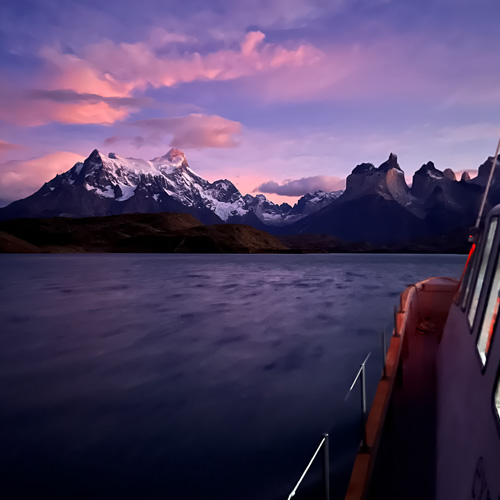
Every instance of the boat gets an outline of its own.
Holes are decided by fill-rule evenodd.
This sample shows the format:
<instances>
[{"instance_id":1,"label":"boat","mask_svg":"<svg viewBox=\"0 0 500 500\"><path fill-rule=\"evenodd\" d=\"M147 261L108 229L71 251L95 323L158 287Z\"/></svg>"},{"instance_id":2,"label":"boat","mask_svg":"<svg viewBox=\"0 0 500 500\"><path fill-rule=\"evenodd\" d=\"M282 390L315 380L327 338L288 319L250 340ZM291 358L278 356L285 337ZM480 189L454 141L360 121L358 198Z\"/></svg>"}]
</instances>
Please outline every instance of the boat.
<instances>
[{"instance_id":1,"label":"boat","mask_svg":"<svg viewBox=\"0 0 500 500\"><path fill-rule=\"evenodd\" d=\"M460 280L441 277L431 277L407 287L402 293L394 314L394 329L385 355L384 368L369 413L366 408L365 367L367 359L363 362L351 388L360 380L362 437L344 500L500 500L500 204L491 209L484 219L483 214L500 148L500 140L476 222L469 235L470 251ZM328 435L324 435L313 459L324 449L323 472L324 494L321 498L330 499ZM300 481L289 497L294 496Z\"/></svg>"},{"instance_id":2,"label":"boat","mask_svg":"<svg viewBox=\"0 0 500 500\"><path fill-rule=\"evenodd\" d=\"M500 500L500 330L498 313L500 304L500 205L494 207L483 222L482 216L500 148L499 143L477 220L469 238L471 247L462 278L458 281L449 278L433 277L410 286L401 294L399 306L395 313L394 331L387 354L384 373L377 390L366 424L366 441L357 454L345 500L393 500L457 500L461 499Z\"/></svg>"}]
</instances>

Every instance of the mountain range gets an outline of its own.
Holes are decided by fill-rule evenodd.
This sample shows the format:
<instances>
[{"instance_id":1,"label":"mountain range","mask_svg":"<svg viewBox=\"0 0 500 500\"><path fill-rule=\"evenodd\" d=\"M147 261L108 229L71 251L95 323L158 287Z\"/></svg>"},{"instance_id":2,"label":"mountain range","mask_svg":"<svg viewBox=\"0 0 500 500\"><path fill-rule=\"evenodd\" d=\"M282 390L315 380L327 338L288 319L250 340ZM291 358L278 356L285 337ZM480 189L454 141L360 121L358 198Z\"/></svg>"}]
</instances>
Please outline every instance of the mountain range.
<instances>
[{"instance_id":1,"label":"mountain range","mask_svg":"<svg viewBox=\"0 0 500 500\"><path fill-rule=\"evenodd\" d=\"M231 181L223 179L210 182L197 175L190 167L183 152L172 148L167 154L149 161L132 158L124 158L112 152L107 157L95 149L85 161L76 164L66 172L55 177L30 196L0 209L0 220L40 217L91 217L135 213L177 212L193 215L204 224L246 224L276 235L289 235L311 233L332 235L347 241L361 241L380 244L408 241L412 239L448 233L454 229L473 224L493 161L490 157L479 167L478 176L472 179L465 172L459 181L451 169L438 170L432 162L425 163L414 175L411 187L406 183L405 176L394 153L378 167L370 163L358 164L347 178L345 191L328 193L321 191L305 194L293 207L285 203L277 205L262 195L242 195ZM488 201L491 206L500 202L500 168L494 178Z\"/></svg>"},{"instance_id":2,"label":"mountain range","mask_svg":"<svg viewBox=\"0 0 500 500\"><path fill-rule=\"evenodd\" d=\"M211 183L198 175L190 168L183 152L177 149L171 149L167 154L149 161L135 158L124 158L112 152L107 157L95 149L85 161L75 164L71 169L47 182L33 195L15 202L0 210L0 220L22 217L52 217L56 216L81 217L114 215L126 213L149 213L166 212L189 213L205 224L229 223L246 223L253 226L281 226L290 224L319 209L340 196L343 192L326 193L322 191L306 195L293 207L285 203L277 206L263 195L242 195L228 179L217 180Z\"/></svg>"}]
</instances>

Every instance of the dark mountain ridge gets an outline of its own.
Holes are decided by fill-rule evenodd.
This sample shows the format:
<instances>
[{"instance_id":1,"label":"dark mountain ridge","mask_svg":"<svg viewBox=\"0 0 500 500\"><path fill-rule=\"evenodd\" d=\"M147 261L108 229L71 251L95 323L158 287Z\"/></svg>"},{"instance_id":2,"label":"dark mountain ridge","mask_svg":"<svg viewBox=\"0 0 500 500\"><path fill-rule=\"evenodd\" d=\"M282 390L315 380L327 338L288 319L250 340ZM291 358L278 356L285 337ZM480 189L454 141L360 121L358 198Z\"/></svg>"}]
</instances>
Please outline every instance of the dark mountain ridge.
<instances>
[{"instance_id":1,"label":"dark mountain ridge","mask_svg":"<svg viewBox=\"0 0 500 500\"><path fill-rule=\"evenodd\" d=\"M431 162L426 163L414 174L411 189L407 184L403 172L398 163L396 155L391 153L388 160L377 168L373 164L365 163L356 166L347 178L345 192L335 201L314 214L301 220L287 228L287 234L316 233L325 233L334 235L346 241L362 241L377 244L388 244L407 242L417 238L433 237L472 225L477 215L484 188L486 171L492 163L492 157L483 166L480 180L467 180L463 175L461 181L456 181L453 171L447 169L446 175ZM500 169L495 174L493 188L488 198L489 208L500 202Z\"/></svg>"}]
</instances>

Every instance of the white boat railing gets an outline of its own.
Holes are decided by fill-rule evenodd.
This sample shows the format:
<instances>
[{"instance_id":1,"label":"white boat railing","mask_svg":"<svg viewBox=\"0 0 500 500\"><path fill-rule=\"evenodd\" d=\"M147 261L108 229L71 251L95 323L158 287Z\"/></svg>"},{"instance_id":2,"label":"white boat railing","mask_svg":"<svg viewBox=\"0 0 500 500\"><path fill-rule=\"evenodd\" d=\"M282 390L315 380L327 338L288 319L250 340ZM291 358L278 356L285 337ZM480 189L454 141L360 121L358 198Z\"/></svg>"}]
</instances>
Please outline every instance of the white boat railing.
<instances>
[{"instance_id":1,"label":"white boat railing","mask_svg":"<svg viewBox=\"0 0 500 500\"><path fill-rule=\"evenodd\" d=\"M322 438L316 450L301 476L293 489L289 495L287 500L291 500L295 495L298 488L302 482L322 447L324 451L323 458L323 473L324 491L326 500L330 500L329 469L329 435L325 433Z\"/></svg>"},{"instance_id":2,"label":"white boat railing","mask_svg":"<svg viewBox=\"0 0 500 500\"><path fill-rule=\"evenodd\" d=\"M369 448L367 438L367 407L366 384L366 365L372 353L371 351L363 361L344 399L346 402L359 379L360 381L361 424L362 435L359 451L362 453L369 453ZM291 500L295 495L298 489L322 448L323 448L323 480L324 486L323 490L325 499L330 500L329 439L329 434L325 433L313 455L293 489L288 496L287 500ZM382 365L382 378L387 379L386 364L386 357L387 353L386 340L386 328L384 328L381 333ZM397 330L395 327L393 335L397 336ZM394 319L396 322L396 313ZM396 312L398 307L395 307Z\"/></svg>"}]
</instances>

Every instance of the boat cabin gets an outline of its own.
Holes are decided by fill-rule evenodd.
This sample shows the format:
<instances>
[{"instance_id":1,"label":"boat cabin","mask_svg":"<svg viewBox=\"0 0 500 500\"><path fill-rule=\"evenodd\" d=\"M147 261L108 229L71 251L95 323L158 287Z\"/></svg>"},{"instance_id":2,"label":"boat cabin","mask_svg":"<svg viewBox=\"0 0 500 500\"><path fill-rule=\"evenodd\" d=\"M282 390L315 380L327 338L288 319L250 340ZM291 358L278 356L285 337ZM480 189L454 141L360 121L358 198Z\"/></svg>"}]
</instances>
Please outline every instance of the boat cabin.
<instances>
[{"instance_id":1,"label":"boat cabin","mask_svg":"<svg viewBox=\"0 0 500 500\"><path fill-rule=\"evenodd\" d=\"M500 330L498 318L500 299L500 205L489 213L478 241L473 246L465 274L451 309L441 343L436 364L438 376L437 478L436 499L441 500L451 498L500 500Z\"/></svg>"}]
</instances>

